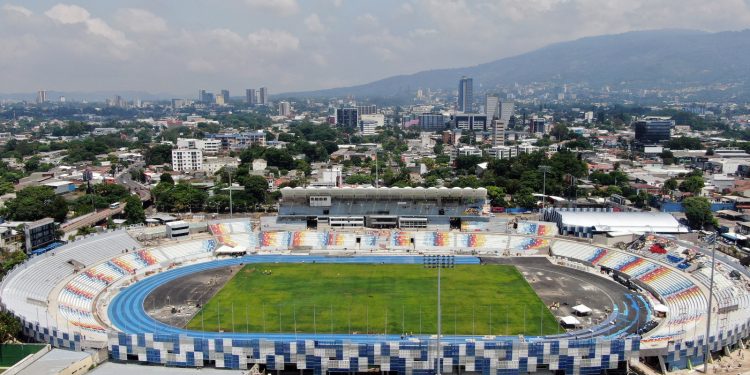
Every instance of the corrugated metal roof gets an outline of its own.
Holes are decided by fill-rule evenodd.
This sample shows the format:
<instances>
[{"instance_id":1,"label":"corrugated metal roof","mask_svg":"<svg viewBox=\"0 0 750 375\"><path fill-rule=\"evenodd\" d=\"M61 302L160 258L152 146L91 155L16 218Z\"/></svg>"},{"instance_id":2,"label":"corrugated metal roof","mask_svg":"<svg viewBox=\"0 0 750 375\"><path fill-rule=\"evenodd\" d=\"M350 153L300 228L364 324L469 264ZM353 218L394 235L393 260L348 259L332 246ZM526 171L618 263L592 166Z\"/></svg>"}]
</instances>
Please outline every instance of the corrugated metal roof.
<instances>
[{"instance_id":1,"label":"corrugated metal roof","mask_svg":"<svg viewBox=\"0 0 750 375\"><path fill-rule=\"evenodd\" d=\"M562 225L567 226L592 227L598 232L631 232L640 233L647 232L670 233L681 233L690 231L682 225L670 214L658 212L572 212L560 211Z\"/></svg>"}]
</instances>

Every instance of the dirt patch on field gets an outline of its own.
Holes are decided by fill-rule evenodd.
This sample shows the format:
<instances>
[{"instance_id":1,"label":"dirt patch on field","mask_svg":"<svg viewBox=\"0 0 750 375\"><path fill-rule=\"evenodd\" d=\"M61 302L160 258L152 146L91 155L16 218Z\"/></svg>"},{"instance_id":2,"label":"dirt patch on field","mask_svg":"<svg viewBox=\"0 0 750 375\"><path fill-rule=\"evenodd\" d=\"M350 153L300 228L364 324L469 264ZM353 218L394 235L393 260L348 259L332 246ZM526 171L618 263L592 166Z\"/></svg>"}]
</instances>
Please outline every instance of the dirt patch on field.
<instances>
[{"instance_id":1,"label":"dirt patch on field","mask_svg":"<svg viewBox=\"0 0 750 375\"><path fill-rule=\"evenodd\" d=\"M199 310L201 306L209 301L243 266L238 265L203 271L170 281L154 290L144 301L145 310L150 316L166 324L178 327L184 328L187 324Z\"/></svg>"}]
</instances>

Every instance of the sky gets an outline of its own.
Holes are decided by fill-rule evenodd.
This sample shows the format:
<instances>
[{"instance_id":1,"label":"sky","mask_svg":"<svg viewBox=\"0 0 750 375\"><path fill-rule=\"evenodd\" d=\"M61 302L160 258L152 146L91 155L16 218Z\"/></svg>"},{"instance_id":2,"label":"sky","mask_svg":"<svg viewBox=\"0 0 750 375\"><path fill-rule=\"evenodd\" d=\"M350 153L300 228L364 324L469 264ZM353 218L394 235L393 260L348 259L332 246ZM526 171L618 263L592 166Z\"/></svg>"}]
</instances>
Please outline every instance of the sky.
<instances>
[{"instance_id":1,"label":"sky","mask_svg":"<svg viewBox=\"0 0 750 375\"><path fill-rule=\"evenodd\" d=\"M470 66L530 51L549 44L589 36L662 28L684 28L714 31L750 29L750 0L403 0L213 0L33 1L0 1L0 92L6 93L42 90L69 91L133 90L194 96L200 88L216 92L225 88L240 97L246 88L268 87L270 93L330 88L365 83L386 77L431 69Z\"/></svg>"}]
</instances>

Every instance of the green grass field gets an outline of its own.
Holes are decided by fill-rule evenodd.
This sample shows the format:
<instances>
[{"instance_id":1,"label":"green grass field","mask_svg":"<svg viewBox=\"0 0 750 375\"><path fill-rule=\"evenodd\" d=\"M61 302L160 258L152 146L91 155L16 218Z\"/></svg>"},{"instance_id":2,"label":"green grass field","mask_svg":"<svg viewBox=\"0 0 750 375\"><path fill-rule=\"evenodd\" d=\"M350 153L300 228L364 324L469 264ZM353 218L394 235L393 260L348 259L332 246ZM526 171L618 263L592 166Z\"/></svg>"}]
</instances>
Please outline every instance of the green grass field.
<instances>
[{"instance_id":1,"label":"green grass field","mask_svg":"<svg viewBox=\"0 0 750 375\"><path fill-rule=\"evenodd\" d=\"M188 324L187 328L208 331L243 332L413 334L434 334L437 330L437 269L425 269L420 265L366 264L303 264L276 263L245 265L203 308ZM528 335L558 333L556 320L515 267L502 265L459 265L452 269L442 269L442 334L509 335L524 333Z\"/></svg>"}]
</instances>

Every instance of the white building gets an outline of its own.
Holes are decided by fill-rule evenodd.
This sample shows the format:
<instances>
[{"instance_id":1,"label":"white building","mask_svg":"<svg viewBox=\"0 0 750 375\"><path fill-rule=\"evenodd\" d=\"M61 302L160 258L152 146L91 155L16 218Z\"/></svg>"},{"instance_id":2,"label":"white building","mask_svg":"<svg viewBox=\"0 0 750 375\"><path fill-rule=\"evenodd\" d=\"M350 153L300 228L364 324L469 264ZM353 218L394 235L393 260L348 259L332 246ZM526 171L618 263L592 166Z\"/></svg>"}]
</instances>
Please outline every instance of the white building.
<instances>
[{"instance_id":1,"label":"white building","mask_svg":"<svg viewBox=\"0 0 750 375\"><path fill-rule=\"evenodd\" d=\"M203 170L203 154L201 150L195 149L174 149L172 152L172 166L174 171L184 172L199 171Z\"/></svg>"},{"instance_id":2,"label":"white building","mask_svg":"<svg viewBox=\"0 0 750 375\"><path fill-rule=\"evenodd\" d=\"M214 174L224 167L236 168L239 166L239 162L237 158L225 157L219 157L214 156L210 157L205 157L203 160L202 170L209 175L213 175Z\"/></svg>"},{"instance_id":3,"label":"white building","mask_svg":"<svg viewBox=\"0 0 750 375\"><path fill-rule=\"evenodd\" d=\"M256 159L252 161L252 170L255 171L262 171L266 169L267 167L267 161L263 159Z\"/></svg>"},{"instance_id":4,"label":"white building","mask_svg":"<svg viewBox=\"0 0 750 375\"><path fill-rule=\"evenodd\" d=\"M375 135L376 133L376 129L378 126L377 122L373 120L364 120L360 121L360 132L362 136Z\"/></svg>"},{"instance_id":5,"label":"white building","mask_svg":"<svg viewBox=\"0 0 750 375\"><path fill-rule=\"evenodd\" d=\"M472 146L462 146L464 147L457 148L455 151L455 155L456 157L461 156L482 156L482 152L479 148Z\"/></svg>"},{"instance_id":6,"label":"white building","mask_svg":"<svg viewBox=\"0 0 750 375\"><path fill-rule=\"evenodd\" d=\"M221 149L222 145L221 140L217 139L194 139L178 138L177 143L177 148L182 149L186 149L199 150L206 154L214 154L218 153Z\"/></svg>"},{"instance_id":7,"label":"white building","mask_svg":"<svg viewBox=\"0 0 750 375\"><path fill-rule=\"evenodd\" d=\"M517 147L501 146L495 146L487 150L488 156L497 159L507 159L512 158L517 156L518 152Z\"/></svg>"},{"instance_id":8,"label":"white building","mask_svg":"<svg viewBox=\"0 0 750 375\"><path fill-rule=\"evenodd\" d=\"M381 113L376 113L378 114L360 114L360 120L365 121L372 121L376 122L378 127L383 127L385 124L385 115Z\"/></svg>"}]
</instances>

